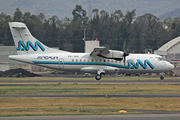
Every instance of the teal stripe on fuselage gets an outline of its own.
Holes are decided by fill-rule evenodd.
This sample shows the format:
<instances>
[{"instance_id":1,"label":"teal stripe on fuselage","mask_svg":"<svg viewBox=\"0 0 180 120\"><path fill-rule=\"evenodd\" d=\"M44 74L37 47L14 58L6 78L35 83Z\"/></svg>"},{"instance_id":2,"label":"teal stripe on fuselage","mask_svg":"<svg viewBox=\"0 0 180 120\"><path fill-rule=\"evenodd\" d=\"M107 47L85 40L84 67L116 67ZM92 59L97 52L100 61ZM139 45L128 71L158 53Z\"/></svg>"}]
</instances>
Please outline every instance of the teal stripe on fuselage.
<instances>
[{"instance_id":1,"label":"teal stripe on fuselage","mask_svg":"<svg viewBox=\"0 0 180 120\"><path fill-rule=\"evenodd\" d=\"M38 64L57 64L72 65L100 65L109 66L116 67L125 68L129 68L129 66L118 65L116 64L108 63L94 62L64 62L60 61L62 62L56 61L32 61L33 63Z\"/></svg>"}]
</instances>

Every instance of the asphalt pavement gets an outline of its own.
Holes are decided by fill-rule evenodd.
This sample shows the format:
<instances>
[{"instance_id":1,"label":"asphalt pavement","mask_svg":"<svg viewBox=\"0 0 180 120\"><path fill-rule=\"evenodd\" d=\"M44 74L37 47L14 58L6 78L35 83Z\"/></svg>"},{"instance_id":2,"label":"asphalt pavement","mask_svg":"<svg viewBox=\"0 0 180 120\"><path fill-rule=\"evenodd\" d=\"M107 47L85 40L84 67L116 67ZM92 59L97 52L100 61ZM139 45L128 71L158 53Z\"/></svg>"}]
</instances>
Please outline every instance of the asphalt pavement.
<instances>
[{"instance_id":1,"label":"asphalt pavement","mask_svg":"<svg viewBox=\"0 0 180 120\"><path fill-rule=\"evenodd\" d=\"M13 117L0 117L0 119L5 120L73 120L71 119L76 120L180 120L180 114L129 114L131 115L126 114L123 114L119 115L69 115L53 116L29 116Z\"/></svg>"},{"instance_id":2,"label":"asphalt pavement","mask_svg":"<svg viewBox=\"0 0 180 120\"><path fill-rule=\"evenodd\" d=\"M28 97L39 98L75 98L79 97L94 98L103 98L107 97L112 98L180 98L180 94L109 94L105 95L106 94L102 95L0 95L0 98L9 98L13 97L24 98Z\"/></svg>"},{"instance_id":3,"label":"asphalt pavement","mask_svg":"<svg viewBox=\"0 0 180 120\"><path fill-rule=\"evenodd\" d=\"M1 84L6 83L6 84L9 83L14 83L19 84L23 83L24 85L24 83L29 84L38 84L36 83L45 84L56 84L60 83L65 84L71 84L75 83L80 84L180 84L180 79L175 79L159 80L103 80L103 79L99 81L93 80L15 80L17 81L9 80L10 81L4 80L0 80L0 82Z\"/></svg>"}]
</instances>

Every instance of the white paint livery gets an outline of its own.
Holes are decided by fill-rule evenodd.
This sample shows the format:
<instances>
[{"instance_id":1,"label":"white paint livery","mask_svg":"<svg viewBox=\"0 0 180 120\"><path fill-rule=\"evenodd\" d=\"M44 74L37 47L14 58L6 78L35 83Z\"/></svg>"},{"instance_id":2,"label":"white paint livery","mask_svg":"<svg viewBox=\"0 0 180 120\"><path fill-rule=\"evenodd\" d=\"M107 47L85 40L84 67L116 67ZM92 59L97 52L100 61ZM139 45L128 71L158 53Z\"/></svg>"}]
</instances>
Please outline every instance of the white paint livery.
<instances>
[{"instance_id":1,"label":"white paint livery","mask_svg":"<svg viewBox=\"0 0 180 120\"><path fill-rule=\"evenodd\" d=\"M29 64L33 64L54 69L65 71L78 72L90 73L94 73L96 74L95 78L97 79L95 80L100 80L102 74L112 74L117 72L126 73L158 73L170 71L174 69L174 66L168 62L164 60L161 56L153 54L128 54L121 51L117 51L109 50L103 47L96 48L90 53L73 53L61 50L56 50L48 47L43 44L35 38L32 36L27 27L24 23L16 22L10 22L9 24L10 28L15 44L16 48L18 52L18 55L10 55L9 58L13 60L24 62Z\"/></svg>"}]
</instances>

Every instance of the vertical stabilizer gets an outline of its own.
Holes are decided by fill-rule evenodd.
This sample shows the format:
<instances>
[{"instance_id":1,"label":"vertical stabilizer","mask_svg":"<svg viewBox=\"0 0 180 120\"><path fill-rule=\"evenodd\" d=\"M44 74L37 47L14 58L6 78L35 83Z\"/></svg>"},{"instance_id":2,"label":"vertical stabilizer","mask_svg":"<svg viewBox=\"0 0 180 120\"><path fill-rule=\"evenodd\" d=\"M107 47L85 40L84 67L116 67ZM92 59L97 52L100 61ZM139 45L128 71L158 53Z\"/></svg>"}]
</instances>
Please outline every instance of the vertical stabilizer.
<instances>
[{"instance_id":1,"label":"vertical stabilizer","mask_svg":"<svg viewBox=\"0 0 180 120\"><path fill-rule=\"evenodd\" d=\"M48 53L56 53L65 52L67 51L58 50L51 48L50 48L46 46L34 37L33 37L25 24L20 22L10 22L9 24L13 39L14 39L14 41L17 51L18 55L31 54Z\"/></svg>"}]
</instances>

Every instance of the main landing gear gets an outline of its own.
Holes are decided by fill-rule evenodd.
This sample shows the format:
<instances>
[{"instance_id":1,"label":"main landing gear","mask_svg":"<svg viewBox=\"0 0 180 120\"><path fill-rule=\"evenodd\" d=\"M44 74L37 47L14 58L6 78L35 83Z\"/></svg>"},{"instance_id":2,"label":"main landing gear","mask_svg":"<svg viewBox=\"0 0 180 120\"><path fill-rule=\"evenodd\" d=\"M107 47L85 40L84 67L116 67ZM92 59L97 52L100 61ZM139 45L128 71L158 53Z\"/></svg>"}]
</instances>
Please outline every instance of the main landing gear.
<instances>
[{"instance_id":1,"label":"main landing gear","mask_svg":"<svg viewBox=\"0 0 180 120\"><path fill-rule=\"evenodd\" d=\"M101 76L106 74L104 73L100 73L102 74L97 74L95 77L95 78L98 82L102 77Z\"/></svg>"},{"instance_id":2,"label":"main landing gear","mask_svg":"<svg viewBox=\"0 0 180 120\"><path fill-rule=\"evenodd\" d=\"M99 81L101 79L101 75L99 74L98 73L95 77L95 79Z\"/></svg>"},{"instance_id":3,"label":"main landing gear","mask_svg":"<svg viewBox=\"0 0 180 120\"><path fill-rule=\"evenodd\" d=\"M101 70L97 71L97 73L95 77L95 78L98 82L100 80L102 75L105 75L105 71L103 69L99 69Z\"/></svg>"}]
</instances>

